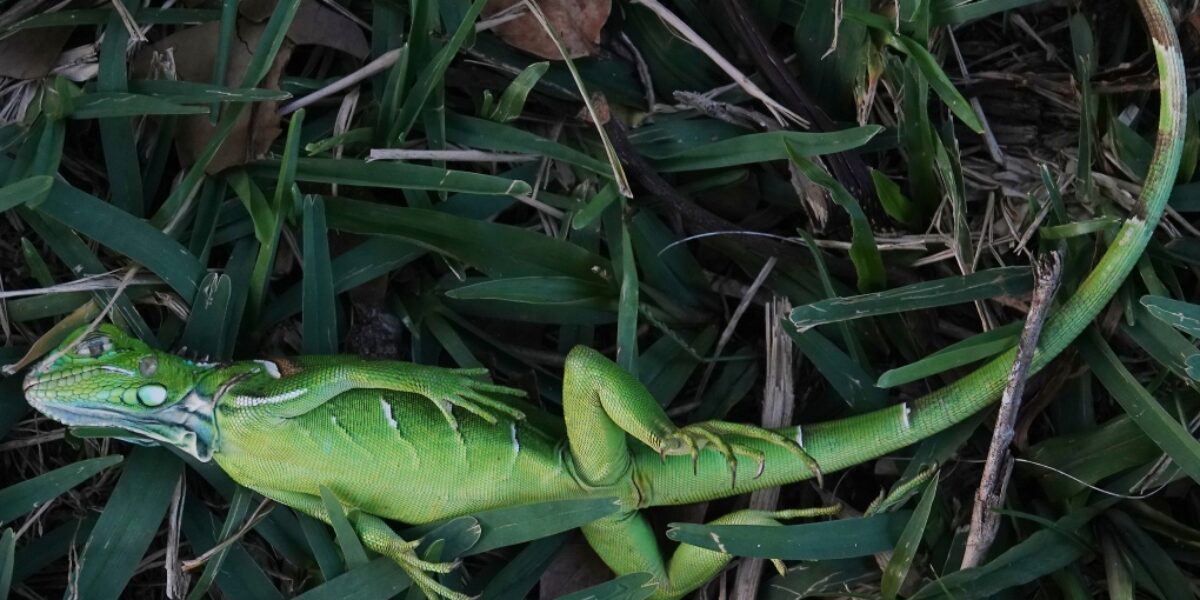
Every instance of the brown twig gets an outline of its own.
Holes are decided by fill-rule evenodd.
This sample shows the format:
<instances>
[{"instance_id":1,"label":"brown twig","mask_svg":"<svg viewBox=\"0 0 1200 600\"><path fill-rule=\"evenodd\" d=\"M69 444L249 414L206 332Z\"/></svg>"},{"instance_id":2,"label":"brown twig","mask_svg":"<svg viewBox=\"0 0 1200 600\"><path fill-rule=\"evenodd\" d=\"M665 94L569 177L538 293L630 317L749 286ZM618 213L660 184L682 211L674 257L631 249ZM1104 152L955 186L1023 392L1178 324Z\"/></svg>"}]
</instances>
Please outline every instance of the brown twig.
<instances>
[{"instance_id":1,"label":"brown twig","mask_svg":"<svg viewBox=\"0 0 1200 600\"><path fill-rule=\"evenodd\" d=\"M766 365L762 420L761 425L768 428L786 427L791 424L795 408L793 344L782 326L783 318L791 312L791 305L786 298L776 296L767 304L765 312L766 338ZM763 566L763 559L746 559L739 566L732 598L736 600L757 597ZM752 492L748 507L757 510L774 511L778 506L780 488L774 487Z\"/></svg>"},{"instance_id":2,"label":"brown twig","mask_svg":"<svg viewBox=\"0 0 1200 600\"><path fill-rule=\"evenodd\" d=\"M1035 285L1029 310L1018 346L1017 354L1002 396L995 427L973 509L970 529L961 566L963 570L982 564L998 529L999 519L994 510L1002 502L1005 495L1013 461L1009 449L1012 440L1023 391L1042 328L1061 278L1063 257L1057 252L1053 252L1045 258L1034 262Z\"/></svg>"}]
</instances>

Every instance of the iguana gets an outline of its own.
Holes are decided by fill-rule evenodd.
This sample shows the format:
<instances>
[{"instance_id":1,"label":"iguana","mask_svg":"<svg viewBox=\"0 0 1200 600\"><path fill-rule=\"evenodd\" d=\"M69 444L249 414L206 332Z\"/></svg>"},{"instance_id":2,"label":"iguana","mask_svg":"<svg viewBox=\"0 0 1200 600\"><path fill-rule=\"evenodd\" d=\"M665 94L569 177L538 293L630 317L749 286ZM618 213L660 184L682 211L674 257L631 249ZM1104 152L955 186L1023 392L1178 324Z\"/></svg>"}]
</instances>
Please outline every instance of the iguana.
<instances>
[{"instance_id":1,"label":"iguana","mask_svg":"<svg viewBox=\"0 0 1200 600\"><path fill-rule=\"evenodd\" d=\"M116 427L177 447L201 460L213 460L238 483L318 519L329 520L319 488L333 491L367 548L394 559L426 593L457 599L463 596L440 585L429 573L448 571L450 564L425 562L383 519L419 524L499 507L569 498L616 497L622 511L581 528L588 542L615 573L652 573L656 598L677 598L710 580L731 558L725 554L684 544L665 561L641 508L709 500L803 480L857 464L925 439L988 405L999 395L1015 353L1010 351L947 387L919 399L842 420L770 431L747 425L717 421L676 427L638 380L592 349L573 349L565 362L562 422L523 403L514 390L483 381L484 372L323 355L205 365L155 350L108 324L70 336L62 348L30 371L23 388L31 406L66 425ZM1180 159L1184 111L1183 65L1167 8L1160 0L1138 0L1154 45L1162 84L1158 143L1139 201L1092 274L1048 322L1032 367L1037 370L1070 344L1111 298L1142 253L1164 208ZM713 523L772 524L784 514L742 511L718 519Z\"/></svg>"}]
</instances>

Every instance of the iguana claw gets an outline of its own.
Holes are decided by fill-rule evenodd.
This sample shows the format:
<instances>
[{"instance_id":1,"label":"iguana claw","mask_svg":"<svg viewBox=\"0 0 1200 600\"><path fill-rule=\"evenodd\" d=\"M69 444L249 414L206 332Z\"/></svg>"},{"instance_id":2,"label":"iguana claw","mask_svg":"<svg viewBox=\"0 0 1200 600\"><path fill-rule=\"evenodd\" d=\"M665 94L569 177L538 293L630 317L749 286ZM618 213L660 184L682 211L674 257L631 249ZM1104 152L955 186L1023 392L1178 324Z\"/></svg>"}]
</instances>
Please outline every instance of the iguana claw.
<instances>
[{"instance_id":1,"label":"iguana claw","mask_svg":"<svg viewBox=\"0 0 1200 600\"><path fill-rule=\"evenodd\" d=\"M823 485L822 473L816 461L794 441L773 431L749 425L719 421L708 421L685 426L664 437L658 449L663 459L667 455L689 454L692 458L694 474L698 472L699 451L706 446L711 446L725 458L731 475L731 487L736 487L737 473L737 457L741 456L754 460L757 466L754 479L760 478L765 469L765 453L748 445L726 441L726 437L734 436L767 442L785 448L798 456L813 472L819 484Z\"/></svg>"}]
</instances>

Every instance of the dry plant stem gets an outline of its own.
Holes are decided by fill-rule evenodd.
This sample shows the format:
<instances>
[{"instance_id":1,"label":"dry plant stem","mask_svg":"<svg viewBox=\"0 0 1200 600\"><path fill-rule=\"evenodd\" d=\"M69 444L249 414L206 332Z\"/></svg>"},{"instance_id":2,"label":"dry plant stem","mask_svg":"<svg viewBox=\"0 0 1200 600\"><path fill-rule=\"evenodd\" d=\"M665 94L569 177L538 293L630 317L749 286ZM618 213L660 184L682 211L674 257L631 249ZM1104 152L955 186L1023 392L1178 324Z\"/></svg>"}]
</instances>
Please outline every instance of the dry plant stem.
<instances>
[{"instance_id":1,"label":"dry plant stem","mask_svg":"<svg viewBox=\"0 0 1200 600\"><path fill-rule=\"evenodd\" d=\"M636 4L641 4L652 11L670 27L676 31L690 44L700 50L748 94L763 103L782 124L785 117L799 124L808 123L802 117L769 96L692 29L685 22L656 0L635 0Z\"/></svg>"},{"instance_id":2,"label":"dry plant stem","mask_svg":"<svg viewBox=\"0 0 1200 600\"><path fill-rule=\"evenodd\" d=\"M783 320L791 311L791 305L786 298L776 296L765 306L766 346L766 365L762 419L761 426L774 429L789 426L792 421L795 407L793 345L789 337L782 327ZM737 600L757 598L763 566L763 559L746 559L740 563L735 581L733 599ZM781 488L773 487L755 491L751 494L749 505L750 509L771 511L777 508Z\"/></svg>"},{"instance_id":3,"label":"dry plant stem","mask_svg":"<svg viewBox=\"0 0 1200 600\"><path fill-rule=\"evenodd\" d=\"M175 600L186 597L188 585L188 577L184 574L179 556L179 550L181 541L182 516L186 478L181 474L173 492L168 515L168 538L164 563L166 574L166 595L169 600Z\"/></svg>"},{"instance_id":4,"label":"dry plant stem","mask_svg":"<svg viewBox=\"0 0 1200 600\"><path fill-rule=\"evenodd\" d=\"M734 311L719 338L713 353L713 357L720 357L725 347L735 331L737 325L747 309L753 303L758 291L773 269L777 262L776 257L770 257L765 263ZM693 402L699 403L716 366L716 361L708 361L704 372L693 396Z\"/></svg>"},{"instance_id":5,"label":"dry plant stem","mask_svg":"<svg viewBox=\"0 0 1200 600\"><path fill-rule=\"evenodd\" d=\"M367 161L384 160L432 160L454 162L484 162L488 163L499 162L509 163L539 160L539 155L491 152L475 150L436 150L414 149L375 148L370 150Z\"/></svg>"},{"instance_id":6,"label":"dry plant stem","mask_svg":"<svg viewBox=\"0 0 1200 600\"><path fill-rule=\"evenodd\" d=\"M288 103L279 109L278 114L280 118L348 88L366 79L391 67L400 56L401 50L396 48L381 55L357 70L312 93Z\"/></svg>"},{"instance_id":7,"label":"dry plant stem","mask_svg":"<svg viewBox=\"0 0 1200 600\"><path fill-rule=\"evenodd\" d=\"M982 563L997 532L1000 518L993 511L1003 501L1013 461L1009 449L1012 439L1025 383L1043 325L1048 314L1062 275L1062 256L1057 252L1053 252L1046 257L1034 262L1035 287L1030 307L1018 346L1018 351L1002 396L995 427L973 509L970 528L961 565L962 569L972 568Z\"/></svg>"},{"instance_id":8,"label":"dry plant stem","mask_svg":"<svg viewBox=\"0 0 1200 600\"><path fill-rule=\"evenodd\" d=\"M239 530L196 558L181 562L182 570L186 572L198 569L227 547L243 537L269 515L275 505L273 501L268 499L263 499L255 510Z\"/></svg>"},{"instance_id":9,"label":"dry plant stem","mask_svg":"<svg viewBox=\"0 0 1200 600\"><path fill-rule=\"evenodd\" d=\"M111 4L120 17L123 25L127 31L131 42L144 43L148 41L142 32L133 16L121 0L112 0Z\"/></svg>"}]
</instances>

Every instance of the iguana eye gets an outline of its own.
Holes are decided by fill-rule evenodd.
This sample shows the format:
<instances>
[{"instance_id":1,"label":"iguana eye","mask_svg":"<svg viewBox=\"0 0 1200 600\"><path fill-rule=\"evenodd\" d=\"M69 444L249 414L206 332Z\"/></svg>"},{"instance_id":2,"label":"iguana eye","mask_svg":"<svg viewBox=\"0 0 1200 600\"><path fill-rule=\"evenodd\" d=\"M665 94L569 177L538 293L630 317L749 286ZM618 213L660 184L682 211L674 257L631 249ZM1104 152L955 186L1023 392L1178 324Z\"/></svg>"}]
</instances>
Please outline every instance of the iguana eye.
<instances>
[{"instance_id":1,"label":"iguana eye","mask_svg":"<svg viewBox=\"0 0 1200 600\"><path fill-rule=\"evenodd\" d=\"M139 401L144 405L150 407L156 407L161 405L165 402L167 394L166 388L160 385L145 385L138 389L136 394Z\"/></svg>"},{"instance_id":2,"label":"iguana eye","mask_svg":"<svg viewBox=\"0 0 1200 600\"><path fill-rule=\"evenodd\" d=\"M82 357L95 357L112 350L114 345L109 337L101 335L86 339L77 345L75 352L76 355Z\"/></svg>"},{"instance_id":3,"label":"iguana eye","mask_svg":"<svg viewBox=\"0 0 1200 600\"><path fill-rule=\"evenodd\" d=\"M139 364L139 371L142 376L147 377L153 376L157 370L157 358L151 355L149 355L140 359Z\"/></svg>"}]
</instances>

